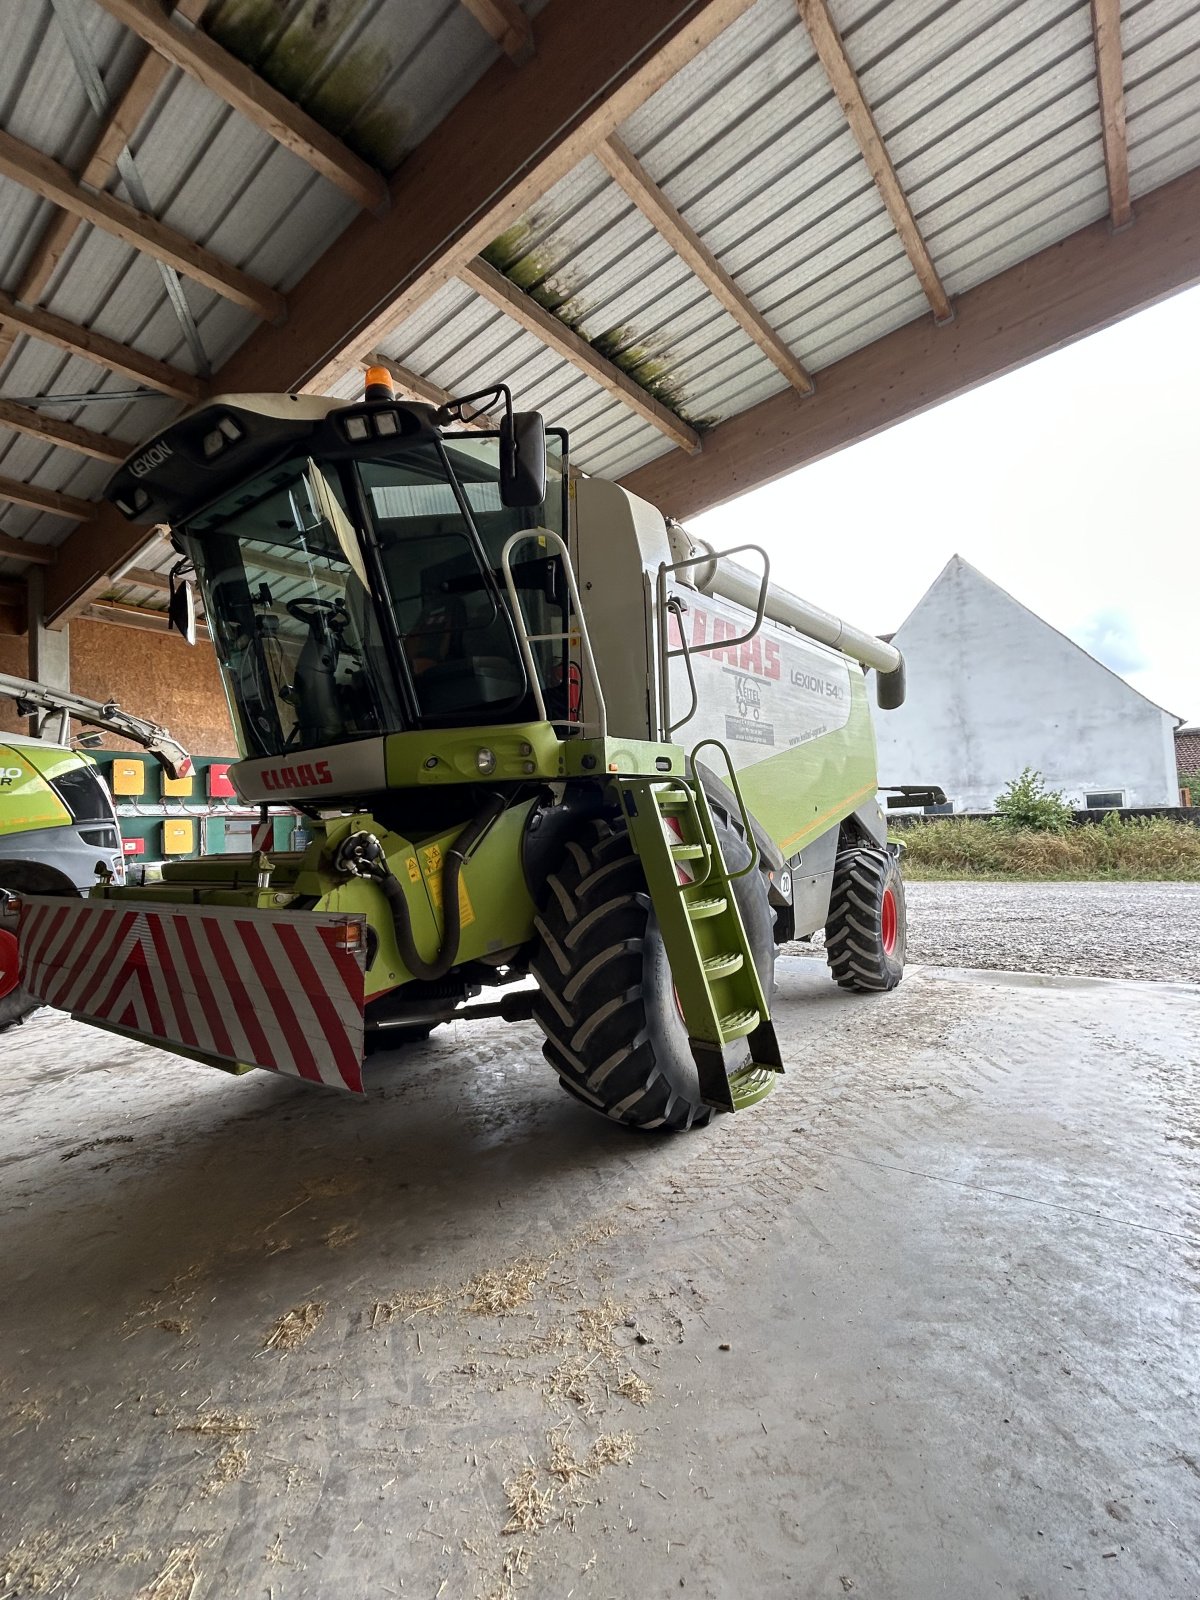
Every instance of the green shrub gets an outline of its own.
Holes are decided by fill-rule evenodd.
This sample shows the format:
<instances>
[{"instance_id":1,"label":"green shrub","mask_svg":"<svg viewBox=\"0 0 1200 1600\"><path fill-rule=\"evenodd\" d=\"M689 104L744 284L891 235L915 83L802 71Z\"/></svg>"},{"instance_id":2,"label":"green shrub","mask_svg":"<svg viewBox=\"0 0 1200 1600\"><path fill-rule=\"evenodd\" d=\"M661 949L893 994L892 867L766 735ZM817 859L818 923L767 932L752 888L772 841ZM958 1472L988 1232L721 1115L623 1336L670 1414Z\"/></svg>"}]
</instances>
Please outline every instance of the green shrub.
<instances>
[{"instance_id":1,"label":"green shrub","mask_svg":"<svg viewBox=\"0 0 1200 1600\"><path fill-rule=\"evenodd\" d=\"M1002 826L1039 832L1064 833L1073 823L1074 809L1067 804L1061 792L1047 789L1041 773L1027 766L1017 778L1010 780L1005 790L995 801L996 816Z\"/></svg>"}]
</instances>

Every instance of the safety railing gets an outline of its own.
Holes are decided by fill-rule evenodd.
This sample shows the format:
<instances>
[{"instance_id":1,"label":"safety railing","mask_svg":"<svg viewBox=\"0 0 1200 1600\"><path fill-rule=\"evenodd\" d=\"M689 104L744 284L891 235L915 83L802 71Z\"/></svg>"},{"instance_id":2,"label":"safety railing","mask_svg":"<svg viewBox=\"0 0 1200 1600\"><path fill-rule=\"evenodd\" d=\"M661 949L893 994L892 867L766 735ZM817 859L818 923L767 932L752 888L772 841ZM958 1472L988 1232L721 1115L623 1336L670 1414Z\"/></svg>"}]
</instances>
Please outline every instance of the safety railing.
<instances>
[{"instance_id":1,"label":"safety railing","mask_svg":"<svg viewBox=\"0 0 1200 1600\"><path fill-rule=\"evenodd\" d=\"M501 552L500 565L519 645L540 720L571 729L582 735L603 739L607 737L607 713L582 604L566 542L553 529L535 528L517 532L509 537ZM535 540L560 558L570 605L567 624L561 631L530 633L512 569L511 553L516 545ZM534 643L562 642L579 652L583 673L580 699L583 708L594 712L589 717L548 716L544 690L533 647Z\"/></svg>"},{"instance_id":2,"label":"safety railing","mask_svg":"<svg viewBox=\"0 0 1200 1600\"><path fill-rule=\"evenodd\" d=\"M661 563L658 570L656 592L659 693L659 720L661 737L667 741L697 713L699 697L691 655L739 647L757 636L764 620L769 586L770 562L767 552L756 544L748 543L720 551L711 551L670 564ZM745 552L752 552L761 558L763 568L753 625L742 635L689 644L683 624L684 603L681 595L668 593L667 583L670 577L692 568L718 563ZM675 658L683 658L691 699L687 713L675 722L671 715L670 664ZM672 647L669 641L669 617L672 613L679 625L680 646Z\"/></svg>"}]
</instances>

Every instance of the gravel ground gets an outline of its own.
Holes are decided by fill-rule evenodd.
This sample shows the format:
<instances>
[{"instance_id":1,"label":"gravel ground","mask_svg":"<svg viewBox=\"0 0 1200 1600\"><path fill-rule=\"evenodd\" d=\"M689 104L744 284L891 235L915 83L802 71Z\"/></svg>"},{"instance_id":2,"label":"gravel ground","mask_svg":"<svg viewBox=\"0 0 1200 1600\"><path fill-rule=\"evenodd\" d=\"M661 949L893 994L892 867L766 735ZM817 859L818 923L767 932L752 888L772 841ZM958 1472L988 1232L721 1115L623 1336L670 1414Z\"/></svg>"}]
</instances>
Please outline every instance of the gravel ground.
<instances>
[{"instance_id":1,"label":"gravel ground","mask_svg":"<svg viewBox=\"0 0 1200 1600\"><path fill-rule=\"evenodd\" d=\"M1181 883L1033 882L917 882L908 884L908 961L926 965L1200 983L1200 884ZM811 948L797 944L788 949L803 953Z\"/></svg>"}]
</instances>

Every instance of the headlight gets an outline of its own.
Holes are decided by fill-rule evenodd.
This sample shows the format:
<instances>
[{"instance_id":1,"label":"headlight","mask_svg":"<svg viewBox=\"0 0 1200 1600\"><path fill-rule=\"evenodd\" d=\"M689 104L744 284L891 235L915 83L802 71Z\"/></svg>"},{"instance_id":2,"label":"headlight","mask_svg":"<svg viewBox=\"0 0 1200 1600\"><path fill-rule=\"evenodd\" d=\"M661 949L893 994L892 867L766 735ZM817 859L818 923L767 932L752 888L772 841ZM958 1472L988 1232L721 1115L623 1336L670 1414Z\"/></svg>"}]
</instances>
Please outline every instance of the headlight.
<instances>
[{"instance_id":1,"label":"headlight","mask_svg":"<svg viewBox=\"0 0 1200 1600\"><path fill-rule=\"evenodd\" d=\"M479 773L484 776L489 776L494 772L496 765L496 758L494 752L486 747L480 747L476 753L476 763Z\"/></svg>"}]
</instances>

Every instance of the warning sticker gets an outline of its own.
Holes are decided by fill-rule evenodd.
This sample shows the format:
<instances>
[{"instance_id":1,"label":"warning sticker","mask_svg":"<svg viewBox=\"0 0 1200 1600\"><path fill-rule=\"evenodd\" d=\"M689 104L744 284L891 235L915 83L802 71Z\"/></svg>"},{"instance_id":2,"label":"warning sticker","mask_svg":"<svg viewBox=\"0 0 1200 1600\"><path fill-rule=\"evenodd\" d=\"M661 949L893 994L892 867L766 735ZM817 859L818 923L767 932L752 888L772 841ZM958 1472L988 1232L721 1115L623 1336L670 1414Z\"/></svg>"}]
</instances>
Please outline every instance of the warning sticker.
<instances>
[{"instance_id":1,"label":"warning sticker","mask_svg":"<svg viewBox=\"0 0 1200 1600\"><path fill-rule=\"evenodd\" d=\"M406 869L411 882L415 884L419 883L421 878L421 873L417 860L415 856L409 856L406 860Z\"/></svg>"},{"instance_id":2,"label":"warning sticker","mask_svg":"<svg viewBox=\"0 0 1200 1600\"><path fill-rule=\"evenodd\" d=\"M460 925L465 928L475 921L475 915L464 880L460 876L458 884L458 893L460 920ZM429 874L426 879L427 885L431 900L439 915L442 910L442 883L440 875Z\"/></svg>"}]
</instances>

